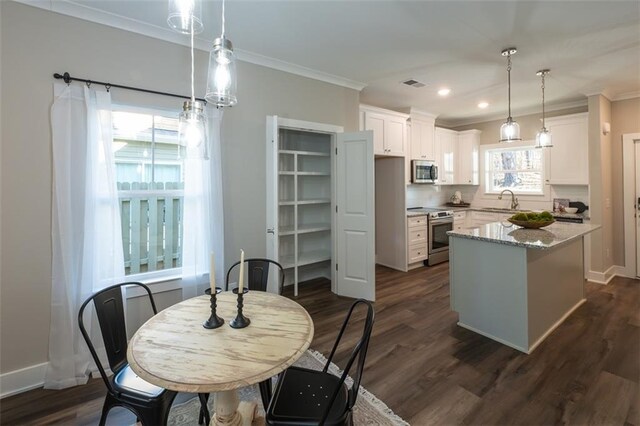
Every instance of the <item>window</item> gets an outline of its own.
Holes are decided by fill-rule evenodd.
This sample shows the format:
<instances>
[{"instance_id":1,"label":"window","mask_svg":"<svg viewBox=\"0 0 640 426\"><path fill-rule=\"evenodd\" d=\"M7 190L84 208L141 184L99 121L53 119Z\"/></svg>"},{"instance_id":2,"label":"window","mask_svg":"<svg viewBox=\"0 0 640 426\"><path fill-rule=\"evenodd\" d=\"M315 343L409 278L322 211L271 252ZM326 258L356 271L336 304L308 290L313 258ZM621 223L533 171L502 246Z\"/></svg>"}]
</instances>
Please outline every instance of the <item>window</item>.
<instances>
[{"instance_id":1,"label":"window","mask_svg":"<svg viewBox=\"0 0 640 426\"><path fill-rule=\"evenodd\" d=\"M115 160L117 185L119 195L125 265L125 271L127 275L169 270L181 267L182 237L182 221L184 176L183 163L178 142L178 119L170 114L119 108L113 111L113 148Z\"/></svg>"},{"instance_id":2,"label":"window","mask_svg":"<svg viewBox=\"0 0 640 426\"><path fill-rule=\"evenodd\" d=\"M543 150L537 149L532 146L508 146L510 147L488 148L485 152L485 193L499 193L507 188L517 194L530 195L545 195L544 174L544 157Z\"/></svg>"}]
</instances>

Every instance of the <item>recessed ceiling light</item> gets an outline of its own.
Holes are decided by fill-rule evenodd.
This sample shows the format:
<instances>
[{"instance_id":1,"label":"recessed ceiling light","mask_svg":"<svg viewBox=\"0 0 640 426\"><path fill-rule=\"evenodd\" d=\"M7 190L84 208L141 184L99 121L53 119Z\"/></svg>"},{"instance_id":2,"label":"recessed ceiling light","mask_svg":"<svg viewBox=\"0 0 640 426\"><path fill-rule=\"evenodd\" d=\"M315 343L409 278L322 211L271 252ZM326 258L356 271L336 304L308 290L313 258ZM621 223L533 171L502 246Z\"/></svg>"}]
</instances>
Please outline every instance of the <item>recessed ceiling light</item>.
<instances>
[{"instance_id":1,"label":"recessed ceiling light","mask_svg":"<svg viewBox=\"0 0 640 426\"><path fill-rule=\"evenodd\" d=\"M446 96L450 93L450 89L448 88L443 88L437 91L438 95L442 96Z\"/></svg>"},{"instance_id":2,"label":"recessed ceiling light","mask_svg":"<svg viewBox=\"0 0 640 426\"><path fill-rule=\"evenodd\" d=\"M489 105L488 103L483 101L484 102L480 102L478 105L479 108L484 109L488 107Z\"/></svg>"}]
</instances>

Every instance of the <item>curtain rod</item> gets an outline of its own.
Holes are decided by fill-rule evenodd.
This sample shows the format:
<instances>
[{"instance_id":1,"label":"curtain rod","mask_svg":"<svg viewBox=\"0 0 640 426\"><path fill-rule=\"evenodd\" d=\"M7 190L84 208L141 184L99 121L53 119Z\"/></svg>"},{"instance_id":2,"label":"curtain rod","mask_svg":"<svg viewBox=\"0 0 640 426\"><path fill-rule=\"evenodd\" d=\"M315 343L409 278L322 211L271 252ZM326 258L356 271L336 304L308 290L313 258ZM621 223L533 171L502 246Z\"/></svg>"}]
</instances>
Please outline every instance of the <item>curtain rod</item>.
<instances>
[{"instance_id":1,"label":"curtain rod","mask_svg":"<svg viewBox=\"0 0 640 426\"><path fill-rule=\"evenodd\" d=\"M67 72L63 73L65 74L54 73L53 77L57 79L63 79L64 82L68 84L73 81L76 81L85 83L89 86L93 84L103 85L108 92L112 88L118 88L135 91L166 96L167 96L185 99L191 99L191 97L187 96L152 90L134 87L115 84L96 81L69 76L71 75ZM196 100L203 102L206 104L206 100L201 98L196 98Z\"/></svg>"}]
</instances>

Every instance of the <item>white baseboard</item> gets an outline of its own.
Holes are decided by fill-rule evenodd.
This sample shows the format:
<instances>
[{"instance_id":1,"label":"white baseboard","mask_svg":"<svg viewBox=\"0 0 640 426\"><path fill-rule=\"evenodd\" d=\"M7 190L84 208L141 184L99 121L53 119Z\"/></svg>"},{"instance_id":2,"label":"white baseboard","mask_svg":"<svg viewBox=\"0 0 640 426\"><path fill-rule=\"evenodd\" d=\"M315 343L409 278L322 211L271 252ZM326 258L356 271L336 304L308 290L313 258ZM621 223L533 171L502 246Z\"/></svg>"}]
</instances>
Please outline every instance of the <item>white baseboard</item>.
<instances>
[{"instance_id":1,"label":"white baseboard","mask_svg":"<svg viewBox=\"0 0 640 426\"><path fill-rule=\"evenodd\" d=\"M615 266L613 267L613 271L614 275L623 277L632 278L637 278L635 279L639 278L635 276L635 271L631 271L631 268L629 268L622 266Z\"/></svg>"},{"instance_id":2,"label":"white baseboard","mask_svg":"<svg viewBox=\"0 0 640 426\"><path fill-rule=\"evenodd\" d=\"M0 374L0 399L13 395L37 388L42 387L44 383L46 370L48 364L46 362L6 373Z\"/></svg>"},{"instance_id":3,"label":"white baseboard","mask_svg":"<svg viewBox=\"0 0 640 426\"><path fill-rule=\"evenodd\" d=\"M635 278L634 276L630 276L628 271L624 266L612 265L605 272L589 271L587 274L587 280L599 284L608 284L614 277L618 276L620 277Z\"/></svg>"}]
</instances>

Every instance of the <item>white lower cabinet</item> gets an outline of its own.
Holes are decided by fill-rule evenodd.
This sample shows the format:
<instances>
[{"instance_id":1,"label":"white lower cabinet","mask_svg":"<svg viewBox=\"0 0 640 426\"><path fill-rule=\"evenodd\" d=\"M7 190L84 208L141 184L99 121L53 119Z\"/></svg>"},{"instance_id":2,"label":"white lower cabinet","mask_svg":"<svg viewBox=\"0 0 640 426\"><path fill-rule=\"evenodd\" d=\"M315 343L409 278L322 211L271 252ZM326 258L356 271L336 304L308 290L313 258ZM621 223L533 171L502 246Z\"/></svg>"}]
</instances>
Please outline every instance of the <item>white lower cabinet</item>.
<instances>
[{"instance_id":1,"label":"white lower cabinet","mask_svg":"<svg viewBox=\"0 0 640 426\"><path fill-rule=\"evenodd\" d=\"M407 258L408 270L417 267L424 265L422 262L428 258L428 218L425 214L424 216L412 216L407 219Z\"/></svg>"},{"instance_id":2,"label":"white lower cabinet","mask_svg":"<svg viewBox=\"0 0 640 426\"><path fill-rule=\"evenodd\" d=\"M460 230L465 228L468 227L467 222L467 212L465 211L458 211L454 213L454 217L453 228L455 230Z\"/></svg>"}]
</instances>

